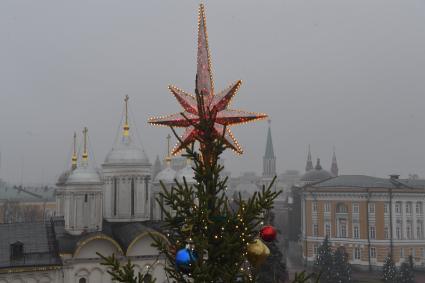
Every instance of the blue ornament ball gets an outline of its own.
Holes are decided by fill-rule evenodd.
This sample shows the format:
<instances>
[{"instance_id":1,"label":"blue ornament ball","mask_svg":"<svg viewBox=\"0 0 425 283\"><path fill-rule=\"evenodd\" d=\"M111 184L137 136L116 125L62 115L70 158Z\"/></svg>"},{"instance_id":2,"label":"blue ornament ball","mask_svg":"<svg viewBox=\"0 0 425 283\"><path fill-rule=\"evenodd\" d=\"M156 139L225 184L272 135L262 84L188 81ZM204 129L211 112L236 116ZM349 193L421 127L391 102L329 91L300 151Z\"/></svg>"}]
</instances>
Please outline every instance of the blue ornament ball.
<instances>
[{"instance_id":1,"label":"blue ornament ball","mask_svg":"<svg viewBox=\"0 0 425 283\"><path fill-rule=\"evenodd\" d=\"M182 270L188 271L188 269L190 269L191 264L197 260L197 256L196 252L191 250L187 248L183 248L177 251L175 259L177 268L181 269Z\"/></svg>"}]
</instances>

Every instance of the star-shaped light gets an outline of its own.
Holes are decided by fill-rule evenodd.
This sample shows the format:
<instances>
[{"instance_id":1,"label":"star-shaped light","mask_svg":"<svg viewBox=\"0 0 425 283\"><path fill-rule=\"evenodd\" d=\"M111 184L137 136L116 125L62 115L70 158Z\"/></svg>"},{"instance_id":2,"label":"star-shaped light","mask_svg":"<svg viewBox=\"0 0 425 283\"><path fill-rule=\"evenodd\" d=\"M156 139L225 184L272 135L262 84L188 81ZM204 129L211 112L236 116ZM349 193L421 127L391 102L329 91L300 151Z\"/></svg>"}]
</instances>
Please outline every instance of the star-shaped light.
<instances>
[{"instance_id":1,"label":"star-shaped light","mask_svg":"<svg viewBox=\"0 0 425 283\"><path fill-rule=\"evenodd\" d=\"M256 120L267 118L266 114L230 109L228 107L232 99L236 94L242 82L239 80L217 94L214 93L214 85L212 77L211 62L208 44L204 7L201 3L199 10L198 25L198 43L196 83L197 95L202 95L203 106L199 104L196 96L189 94L174 86L168 86L171 92L183 108L183 112L160 117L154 117L149 119L149 123L155 125L160 125L173 127L186 128L180 140L183 141L174 148L172 154L175 155L187 146L200 139L199 132L196 127L199 123L201 119L213 119L212 136L215 138L223 137L225 145L241 155L244 152L230 130L229 126L245 123ZM202 113L210 113L206 116L201 117Z\"/></svg>"}]
</instances>

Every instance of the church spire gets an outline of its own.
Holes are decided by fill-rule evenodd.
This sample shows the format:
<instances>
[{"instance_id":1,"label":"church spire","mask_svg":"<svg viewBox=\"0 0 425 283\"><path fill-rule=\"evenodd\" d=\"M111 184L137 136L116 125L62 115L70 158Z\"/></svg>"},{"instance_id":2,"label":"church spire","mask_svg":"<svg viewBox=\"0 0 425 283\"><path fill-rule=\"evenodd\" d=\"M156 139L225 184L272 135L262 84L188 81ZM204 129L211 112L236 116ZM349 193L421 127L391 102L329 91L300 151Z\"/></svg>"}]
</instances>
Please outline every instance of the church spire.
<instances>
[{"instance_id":1,"label":"church spire","mask_svg":"<svg viewBox=\"0 0 425 283\"><path fill-rule=\"evenodd\" d=\"M165 159L167 165L170 165L171 161L171 157L170 146L171 135L169 133L166 138L167 140L167 155Z\"/></svg>"},{"instance_id":2,"label":"church spire","mask_svg":"<svg viewBox=\"0 0 425 283\"><path fill-rule=\"evenodd\" d=\"M88 157L87 142L87 138L88 128L86 127L84 127L83 132L83 149L82 160L85 166L86 164L87 166Z\"/></svg>"},{"instance_id":3,"label":"church spire","mask_svg":"<svg viewBox=\"0 0 425 283\"><path fill-rule=\"evenodd\" d=\"M276 174L276 157L275 157L273 145L271 131L271 120L268 120L268 124L269 124L267 136L266 146L265 153L263 159L263 177L274 177Z\"/></svg>"},{"instance_id":4,"label":"church spire","mask_svg":"<svg viewBox=\"0 0 425 283\"><path fill-rule=\"evenodd\" d=\"M73 139L73 153L71 159L71 169L73 170L77 168L77 161L78 161L76 149L76 132L74 132Z\"/></svg>"},{"instance_id":5,"label":"church spire","mask_svg":"<svg viewBox=\"0 0 425 283\"><path fill-rule=\"evenodd\" d=\"M311 152L310 145L308 145L308 152L306 165L305 170L307 172L313 169L313 165L312 161Z\"/></svg>"},{"instance_id":6,"label":"church spire","mask_svg":"<svg viewBox=\"0 0 425 283\"><path fill-rule=\"evenodd\" d=\"M335 150L335 146L333 149L332 163L331 168L331 172L334 177L338 176L339 169L338 168L336 156Z\"/></svg>"},{"instance_id":7,"label":"church spire","mask_svg":"<svg viewBox=\"0 0 425 283\"><path fill-rule=\"evenodd\" d=\"M123 128L123 135L124 137L128 137L129 135L129 129L130 129L128 121L128 103L129 97L127 94L124 99L125 105L125 120Z\"/></svg>"}]
</instances>

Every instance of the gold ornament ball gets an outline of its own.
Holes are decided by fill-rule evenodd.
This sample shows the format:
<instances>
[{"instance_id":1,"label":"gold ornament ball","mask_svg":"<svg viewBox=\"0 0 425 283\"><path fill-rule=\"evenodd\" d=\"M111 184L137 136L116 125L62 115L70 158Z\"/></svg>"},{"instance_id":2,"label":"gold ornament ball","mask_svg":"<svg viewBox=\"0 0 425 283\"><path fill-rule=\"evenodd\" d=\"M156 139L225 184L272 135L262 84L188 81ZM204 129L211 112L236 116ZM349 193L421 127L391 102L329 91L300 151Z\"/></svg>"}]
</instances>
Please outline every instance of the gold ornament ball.
<instances>
[{"instance_id":1,"label":"gold ornament ball","mask_svg":"<svg viewBox=\"0 0 425 283\"><path fill-rule=\"evenodd\" d=\"M249 261L254 267L258 268L266 259L270 254L270 251L268 247L259 239L255 239L254 242L250 243L247 248L247 256Z\"/></svg>"}]
</instances>

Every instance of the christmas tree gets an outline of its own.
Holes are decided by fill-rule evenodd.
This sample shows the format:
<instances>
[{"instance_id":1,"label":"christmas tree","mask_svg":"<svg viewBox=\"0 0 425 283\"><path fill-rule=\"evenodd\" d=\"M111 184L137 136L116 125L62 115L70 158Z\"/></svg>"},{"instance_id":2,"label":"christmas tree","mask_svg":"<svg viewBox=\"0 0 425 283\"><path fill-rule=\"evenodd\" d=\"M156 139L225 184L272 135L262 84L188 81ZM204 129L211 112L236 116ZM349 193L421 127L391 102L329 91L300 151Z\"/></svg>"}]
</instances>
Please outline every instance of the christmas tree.
<instances>
[{"instance_id":1,"label":"christmas tree","mask_svg":"<svg viewBox=\"0 0 425 283\"><path fill-rule=\"evenodd\" d=\"M383 267L383 281L387 283L395 283L397 279L397 270L391 254L389 254L385 259Z\"/></svg>"},{"instance_id":2,"label":"christmas tree","mask_svg":"<svg viewBox=\"0 0 425 283\"><path fill-rule=\"evenodd\" d=\"M320 282L327 283L332 282L333 274L332 276L333 264L333 255L328 237L326 235L326 237L321 245L318 249L318 253L316 258L315 267L316 270L319 275L320 273Z\"/></svg>"},{"instance_id":3,"label":"christmas tree","mask_svg":"<svg viewBox=\"0 0 425 283\"><path fill-rule=\"evenodd\" d=\"M397 283L414 283L415 281L414 270L413 257L411 256L409 256L408 261L406 261L401 264L399 272L397 277Z\"/></svg>"},{"instance_id":4,"label":"christmas tree","mask_svg":"<svg viewBox=\"0 0 425 283\"><path fill-rule=\"evenodd\" d=\"M338 247L334 253L333 257L333 261L332 274L333 275L332 282L339 283L345 283L352 282L351 273L351 266L348 260L348 255L346 252L344 247Z\"/></svg>"},{"instance_id":5,"label":"christmas tree","mask_svg":"<svg viewBox=\"0 0 425 283\"><path fill-rule=\"evenodd\" d=\"M258 272L257 282L262 283L280 283L288 281L288 275L285 264L283 261L283 256L282 252L278 249L278 241L276 240L267 244L270 250L270 256L266 259L265 263L261 267L259 273ZM270 224L274 224L274 219L275 217L273 212L270 212L268 216Z\"/></svg>"},{"instance_id":6,"label":"christmas tree","mask_svg":"<svg viewBox=\"0 0 425 283\"><path fill-rule=\"evenodd\" d=\"M245 201L240 195L235 200L233 206L226 194L227 178L222 178L220 174L224 168L219 161L224 149L230 149L241 154L242 150L229 128L234 125L265 118L264 114L229 109L228 105L240 87L241 81L236 82L223 91L216 94L214 91L204 9L202 4L199 10L197 67L195 95L191 95L173 86L169 88L183 108L185 112L149 119L150 124L169 126L179 141L173 151L173 155L185 150L184 155L193 162L195 185L189 185L184 178L182 183L176 182L172 189L167 189L164 185L158 202L165 216L163 228L167 237L167 241L160 237L153 236L157 248L168 259L166 270L168 277L179 282L247 282L253 280L256 272L270 252L268 248L259 237L259 231L266 212L272 209L273 201L279 193L271 190L272 183ZM175 127L186 128L182 136L178 136L174 129ZM199 146L195 147L195 141L199 142Z\"/></svg>"}]
</instances>

